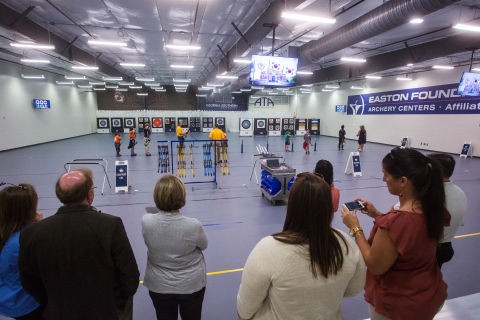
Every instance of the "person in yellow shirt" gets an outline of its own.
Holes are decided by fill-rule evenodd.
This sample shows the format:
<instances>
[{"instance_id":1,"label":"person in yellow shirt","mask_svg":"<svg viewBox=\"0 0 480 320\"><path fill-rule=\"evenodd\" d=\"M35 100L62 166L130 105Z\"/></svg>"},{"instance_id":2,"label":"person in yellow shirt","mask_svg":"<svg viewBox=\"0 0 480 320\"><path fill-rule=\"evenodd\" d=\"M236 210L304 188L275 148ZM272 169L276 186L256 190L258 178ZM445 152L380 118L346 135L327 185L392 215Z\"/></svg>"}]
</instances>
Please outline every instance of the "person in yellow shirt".
<instances>
[{"instance_id":1,"label":"person in yellow shirt","mask_svg":"<svg viewBox=\"0 0 480 320\"><path fill-rule=\"evenodd\" d=\"M215 141L216 151L216 160L218 164L221 160L220 159L220 154L222 142L220 141L222 141L224 137L224 133L219 129L218 125L215 125L214 129L211 131L209 136L210 140Z\"/></svg>"},{"instance_id":2,"label":"person in yellow shirt","mask_svg":"<svg viewBox=\"0 0 480 320\"><path fill-rule=\"evenodd\" d=\"M184 141L185 139L185 135L182 129L182 126L183 122L181 121L180 120L176 129L177 140ZM180 142L180 145L183 146L183 142Z\"/></svg>"}]
</instances>

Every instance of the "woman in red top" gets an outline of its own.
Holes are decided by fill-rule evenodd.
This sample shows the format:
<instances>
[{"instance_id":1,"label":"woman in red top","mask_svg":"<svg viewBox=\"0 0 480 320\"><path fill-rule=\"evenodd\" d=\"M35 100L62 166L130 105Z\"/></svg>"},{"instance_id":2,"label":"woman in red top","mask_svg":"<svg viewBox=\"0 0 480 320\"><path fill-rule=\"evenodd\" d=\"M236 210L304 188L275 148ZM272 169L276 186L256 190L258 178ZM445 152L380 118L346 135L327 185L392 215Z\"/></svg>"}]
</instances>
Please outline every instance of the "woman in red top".
<instances>
[{"instance_id":1,"label":"woman in red top","mask_svg":"<svg viewBox=\"0 0 480 320\"><path fill-rule=\"evenodd\" d=\"M380 213L369 201L359 198L365 208L360 210L374 219L374 225L368 241L363 233L354 210L352 214L343 204L342 215L344 224L351 229L350 234L355 237L356 242L361 251L367 267L367 278L365 288L365 299L370 305L370 315L372 320L381 319L412 319L421 320L432 319L441 307L447 296L447 286L437 265L435 255L437 246L443 235L444 222L449 220L449 215L445 208L445 195L442 180L441 168L437 161L429 158L415 150L395 148L385 156L382 162L383 181L385 181L389 192L400 197L400 210L393 210L385 214Z\"/></svg>"}]
</instances>

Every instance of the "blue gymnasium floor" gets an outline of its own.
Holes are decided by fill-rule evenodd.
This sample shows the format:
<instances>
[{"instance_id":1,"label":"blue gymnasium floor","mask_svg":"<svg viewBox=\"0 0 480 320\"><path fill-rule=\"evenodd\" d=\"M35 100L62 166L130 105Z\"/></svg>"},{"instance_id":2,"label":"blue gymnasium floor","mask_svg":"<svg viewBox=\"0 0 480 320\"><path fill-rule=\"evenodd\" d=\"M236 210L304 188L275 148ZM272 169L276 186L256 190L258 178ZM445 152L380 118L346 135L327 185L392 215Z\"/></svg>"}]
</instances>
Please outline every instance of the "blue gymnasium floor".
<instances>
[{"instance_id":1,"label":"blue gymnasium floor","mask_svg":"<svg viewBox=\"0 0 480 320\"><path fill-rule=\"evenodd\" d=\"M237 133L229 133L229 151L230 175L217 175L218 187L211 183L187 185L187 204L181 211L184 215L196 218L203 223L209 238L209 248L204 252L208 272L228 270L233 272L209 275L203 310L203 319L236 319L236 297L242 273L234 270L243 267L250 251L260 239L282 229L286 210L284 205L272 206L262 195L254 177L250 180L253 165L252 157L256 152L255 145L266 145L266 138L239 137ZM0 181L15 183L26 182L34 185L40 197L39 210L47 217L55 213L60 204L55 196L54 185L58 177L64 170L64 164L75 159L103 158L108 161L108 177L114 185L114 160L129 160L132 186L128 194L115 194L106 184L105 195L100 194L103 177L99 167L92 167L95 173L96 195L93 205L104 212L120 216L123 220L143 278L146 262L147 252L141 233L141 218L146 212L145 208L154 206L152 194L155 183L161 174L157 173L157 149L154 141L177 139L173 133L153 135L151 146L152 157L145 157L144 146L140 143L136 146L137 157L130 157L124 137L120 159L115 156L112 134L95 134L8 151L1 152ZM371 200L379 210L386 212L398 199L389 194L382 179L381 160L393 146L367 143L361 157L363 176L359 178L344 174L349 152L356 151L357 145L355 141L347 141L346 151L337 151L337 138L317 137L317 150L306 156L301 146L303 139L297 136L294 140L295 152L285 153L285 161L299 172L312 170L319 159L327 159L333 163L335 183L341 192L341 203L361 197ZM444 279L448 284L448 299L463 297L480 292L480 282L478 270L480 259L478 252L480 224L475 208L480 208L478 193L480 186L480 158L461 159L456 155L457 165L452 180L466 192L470 209L457 235L478 234L455 239L453 243L455 255L452 261L443 266ZM155 319L154 309L146 289L141 284L134 298L134 320ZM353 298L344 299L342 306L345 319L368 319L368 308L361 294ZM196 177L192 178L191 171L188 164L184 181L205 181L213 178L203 176L201 148L196 148ZM453 302L461 299L453 300L448 314L441 319L474 319L474 314L454 316L456 309L464 309ZM270 152L284 152L283 137L269 137ZM361 225L368 234L372 226L371 218L361 215ZM333 222L334 227L347 231L337 212ZM208 139L207 134L190 134L197 139ZM465 307L478 309L478 302ZM240 152L241 139L244 141L244 153ZM256 172L260 176L260 167L257 163Z\"/></svg>"}]
</instances>

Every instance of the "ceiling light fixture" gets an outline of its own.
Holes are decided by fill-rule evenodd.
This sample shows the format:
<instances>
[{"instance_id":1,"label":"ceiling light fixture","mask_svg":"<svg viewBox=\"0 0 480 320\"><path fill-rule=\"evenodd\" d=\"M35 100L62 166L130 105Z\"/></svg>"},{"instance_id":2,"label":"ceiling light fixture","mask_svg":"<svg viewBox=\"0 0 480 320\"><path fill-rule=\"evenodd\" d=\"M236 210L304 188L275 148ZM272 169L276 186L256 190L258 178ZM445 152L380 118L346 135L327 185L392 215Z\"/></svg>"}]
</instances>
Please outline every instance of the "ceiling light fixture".
<instances>
[{"instance_id":1,"label":"ceiling light fixture","mask_svg":"<svg viewBox=\"0 0 480 320\"><path fill-rule=\"evenodd\" d=\"M361 63L366 62L366 59L357 58L343 57L339 60L351 62L357 62Z\"/></svg>"},{"instance_id":2,"label":"ceiling light fixture","mask_svg":"<svg viewBox=\"0 0 480 320\"><path fill-rule=\"evenodd\" d=\"M206 94L196 94L197 97L206 97Z\"/></svg>"},{"instance_id":3,"label":"ceiling light fixture","mask_svg":"<svg viewBox=\"0 0 480 320\"><path fill-rule=\"evenodd\" d=\"M435 65L434 65L433 68L436 69L443 69L450 70L455 68L452 66Z\"/></svg>"},{"instance_id":4,"label":"ceiling light fixture","mask_svg":"<svg viewBox=\"0 0 480 320\"><path fill-rule=\"evenodd\" d=\"M396 80L403 81L410 81L413 79L406 77L397 77Z\"/></svg>"},{"instance_id":5,"label":"ceiling light fixture","mask_svg":"<svg viewBox=\"0 0 480 320\"><path fill-rule=\"evenodd\" d=\"M100 69L96 66L72 66L72 69L90 70L97 70Z\"/></svg>"},{"instance_id":6,"label":"ceiling light fixture","mask_svg":"<svg viewBox=\"0 0 480 320\"><path fill-rule=\"evenodd\" d=\"M45 60L29 59L21 59L22 62L35 63L50 63L50 61L49 60Z\"/></svg>"},{"instance_id":7,"label":"ceiling light fixture","mask_svg":"<svg viewBox=\"0 0 480 320\"><path fill-rule=\"evenodd\" d=\"M338 85L332 84L329 84L325 85L325 88L334 89L338 89L341 87Z\"/></svg>"},{"instance_id":8,"label":"ceiling light fixture","mask_svg":"<svg viewBox=\"0 0 480 320\"><path fill-rule=\"evenodd\" d=\"M129 88L134 89L140 89L143 87L141 86L129 86Z\"/></svg>"},{"instance_id":9,"label":"ceiling light fixture","mask_svg":"<svg viewBox=\"0 0 480 320\"><path fill-rule=\"evenodd\" d=\"M150 82L155 81L155 78L150 78L137 77L135 78L137 81Z\"/></svg>"},{"instance_id":10,"label":"ceiling light fixture","mask_svg":"<svg viewBox=\"0 0 480 320\"><path fill-rule=\"evenodd\" d=\"M183 93L187 92L185 91L187 90L176 90L176 92Z\"/></svg>"},{"instance_id":11,"label":"ceiling light fixture","mask_svg":"<svg viewBox=\"0 0 480 320\"><path fill-rule=\"evenodd\" d=\"M128 91L128 89L126 88L117 88L116 91L123 92Z\"/></svg>"},{"instance_id":12,"label":"ceiling light fixture","mask_svg":"<svg viewBox=\"0 0 480 320\"><path fill-rule=\"evenodd\" d=\"M314 85L312 84L304 84L306 85L302 85L302 87L311 87Z\"/></svg>"},{"instance_id":13,"label":"ceiling light fixture","mask_svg":"<svg viewBox=\"0 0 480 320\"><path fill-rule=\"evenodd\" d=\"M178 88L176 87L181 88L185 88L185 90L188 86L188 84L174 84L175 87Z\"/></svg>"},{"instance_id":14,"label":"ceiling light fixture","mask_svg":"<svg viewBox=\"0 0 480 320\"><path fill-rule=\"evenodd\" d=\"M78 85L79 88L92 88L92 85Z\"/></svg>"},{"instance_id":15,"label":"ceiling light fixture","mask_svg":"<svg viewBox=\"0 0 480 320\"><path fill-rule=\"evenodd\" d=\"M154 86L158 86L161 84L159 83L144 83L145 86L150 86L150 87Z\"/></svg>"},{"instance_id":16,"label":"ceiling light fixture","mask_svg":"<svg viewBox=\"0 0 480 320\"><path fill-rule=\"evenodd\" d=\"M104 91L107 89L103 88L93 88L94 91Z\"/></svg>"},{"instance_id":17,"label":"ceiling light fixture","mask_svg":"<svg viewBox=\"0 0 480 320\"><path fill-rule=\"evenodd\" d=\"M69 76L65 75L65 79L70 80L86 80L86 77L84 76Z\"/></svg>"},{"instance_id":18,"label":"ceiling light fixture","mask_svg":"<svg viewBox=\"0 0 480 320\"><path fill-rule=\"evenodd\" d=\"M261 96L256 96L252 95L251 97L250 95L250 98L255 99L261 98Z\"/></svg>"},{"instance_id":19,"label":"ceiling light fixture","mask_svg":"<svg viewBox=\"0 0 480 320\"><path fill-rule=\"evenodd\" d=\"M45 79L45 76L43 75L34 75L22 74L21 77L27 79Z\"/></svg>"},{"instance_id":20,"label":"ceiling light fixture","mask_svg":"<svg viewBox=\"0 0 480 320\"><path fill-rule=\"evenodd\" d=\"M236 79L239 77L237 76L232 76L220 75L215 76L218 78L225 79Z\"/></svg>"},{"instance_id":21,"label":"ceiling light fixture","mask_svg":"<svg viewBox=\"0 0 480 320\"><path fill-rule=\"evenodd\" d=\"M156 92L166 92L166 89L155 89Z\"/></svg>"},{"instance_id":22,"label":"ceiling light fixture","mask_svg":"<svg viewBox=\"0 0 480 320\"><path fill-rule=\"evenodd\" d=\"M173 78L173 82L191 82L191 79L187 79Z\"/></svg>"},{"instance_id":23,"label":"ceiling light fixture","mask_svg":"<svg viewBox=\"0 0 480 320\"><path fill-rule=\"evenodd\" d=\"M323 92L331 92L334 90L332 89L322 89Z\"/></svg>"},{"instance_id":24,"label":"ceiling light fixture","mask_svg":"<svg viewBox=\"0 0 480 320\"><path fill-rule=\"evenodd\" d=\"M368 75L364 78L371 79L382 79L382 77L380 76Z\"/></svg>"},{"instance_id":25,"label":"ceiling light fixture","mask_svg":"<svg viewBox=\"0 0 480 320\"><path fill-rule=\"evenodd\" d=\"M194 66L192 65L171 65L172 68L182 68L186 69L190 68L194 68Z\"/></svg>"},{"instance_id":26,"label":"ceiling light fixture","mask_svg":"<svg viewBox=\"0 0 480 320\"><path fill-rule=\"evenodd\" d=\"M251 86L251 89L260 90L262 90L266 88L263 86Z\"/></svg>"},{"instance_id":27,"label":"ceiling light fixture","mask_svg":"<svg viewBox=\"0 0 480 320\"><path fill-rule=\"evenodd\" d=\"M131 63L120 63L121 66L125 66L140 67L145 67L145 64Z\"/></svg>"},{"instance_id":28,"label":"ceiling light fixture","mask_svg":"<svg viewBox=\"0 0 480 320\"><path fill-rule=\"evenodd\" d=\"M234 59L234 62L238 63L242 63L249 64L252 62L250 60L242 59Z\"/></svg>"},{"instance_id":29,"label":"ceiling light fixture","mask_svg":"<svg viewBox=\"0 0 480 320\"><path fill-rule=\"evenodd\" d=\"M241 94L243 92L239 91L232 91L231 93L237 94Z\"/></svg>"},{"instance_id":30,"label":"ceiling light fixture","mask_svg":"<svg viewBox=\"0 0 480 320\"><path fill-rule=\"evenodd\" d=\"M105 82L89 82L89 84L94 85L105 85Z\"/></svg>"},{"instance_id":31,"label":"ceiling light fixture","mask_svg":"<svg viewBox=\"0 0 480 320\"><path fill-rule=\"evenodd\" d=\"M118 86L114 85L105 85L105 88L110 89L118 89Z\"/></svg>"},{"instance_id":32,"label":"ceiling light fixture","mask_svg":"<svg viewBox=\"0 0 480 320\"><path fill-rule=\"evenodd\" d=\"M166 45L167 48L178 49L184 49L197 50L202 48L200 46L184 45L177 45L170 44Z\"/></svg>"},{"instance_id":33,"label":"ceiling light fixture","mask_svg":"<svg viewBox=\"0 0 480 320\"><path fill-rule=\"evenodd\" d=\"M103 80L108 81L123 81L123 77L104 77L106 76L102 77Z\"/></svg>"},{"instance_id":34,"label":"ceiling light fixture","mask_svg":"<svg viewBox=\"0 0 480 320\"><path fill-rule=\"evenodd\" d=\"M56 81L57 84L62 85L74 85L74 82L72 81Z\"/></svg>"},{"instance_id":35,"label":"ceiling light fixture","mask_svg":"<svg viewBox=\"0 0 480 320\"><path fill-rule=\"evenodd\" d=\"M267 94L272 95L278 95L278 92L270 92Z\"/></svg>"},{"instance_id":36,"label":"ceiling light fixture","mask_svg":"<svg viewBox=\"0 0 480 320\"><path fill-rule=\"evenodd\" d=\"M148 96L148 93L137 93L137 96Z\"/></svg>"},{"instance_id":37,"label":"ceiling light fixture","mask_svg":"<svg viewBox=\"0 0 480 320\"><path fill-rule=\"evenodd\" d=\"M212 90L215 88L213 87L201 87L197 90Z\"/></svg>"},{"instance_id":38,"label":"ceiling light fixture","mask_svg":"<svg viewBox=\"0 0 480 320\"><path fill-rule=\"evenodd\" d=\"M412 19L410 22L410 23L419 24L423 22L423 19L419 18L415 18L417 19Z\"/></svg>"},{"instance_id":39,"label":"ceiling light fixture","mask_svg":"<svg viewBox=\"0 0 480 320\"><path fill-rule=\"evenodd\" d=\"M55 48L55 46L51 45L33 44L21 43L10 43L11 46L16 47L24 48L43 49L49 49L54 50Z\"/></svg>"},{"instance_id":40,"label":"ceiling light fixture","mask_svg":"<svg viewBox=\"0 0 480 320\"><path fill-rule=\"evenodd\" d=\"M302 15L294 13L288 12L282 12L281 15L282 18L286 18L298 20L313 22L322 23L328 23L332 24L336 22L336 19L328 18L323 18L314 16Z\"/></svg>"},{"instance_id":41,"label":"ceiling light fixture","mask_svg":"<svg viewBox=\"0 0 480 320\"><path fill-rule=\"evenodd\" d=\"M221 87L225 85L222 83L221 84L207 83L207 86L210 87Z\"/></svg>"},{"instance_id":42,"label":"ceiling light fixture","mask_svg":"<svg viewBox=\"0 0 480 320\"><path fill-rule=\"evenodd\" d=\"M472 26L463 24L458 24L452 27L454 28L464 30L471 31L480 32L480 27L476 26Z\"/></svg>"},{"instance_id":43,"label":"ceiling light fixture","mask_svg":"<svg viewBox=\"0 0 480 320\"><path fill-rule=\"evenodd\" d=\"M240 91L245 92L249 92L253 89L240 89Z\"/></svg>"},{"instance_id":44,"label":"ceiling light fixture","mask_svg":"<svg viewBox=\"0 0 480 320\"><path fill-rule=\"evenodd\" d=\"M160 89L164 89L164 87L162 86L153 86L149 88L156 90Z\"/></svg>"},{"instance_id":45,"label":"ceiling light fixture","mask_svg":"<svg viewBox=\"0 0 480 320\"><path fill-rule=\"evenodd\" d=\"M361 90L366 89L362 86L351 86L350 88L352 89Z\"/></svg>"},{"instance_id":46,"label":"ceiling light fixture","mask_svg":"<svg viewBox=\"0 0 480 320\"><path fill-rule=\"evenodd\" d=\"M413 63L410 63L406 65L409 66L409 67L415 65Z\"/></svg>"},{"instance_id":47,"label":"ceiling light fixture","mask_svg":"<svg viewBox=\"0 0 480 320\"><path fill-rule=\"evenodd\" d=\"M134 85L134 82L118 82L118 85L128 85L129 86Z\"/></svg>"},{"instance_id":48,"label":"ceiling light fixture","mask_svg":"<svg viewBox=\"0 0 480 320\"><path fill-rule=\"evenodd\" d=\"M96 45L113 46L122 47L127 46L127 43L125 42L118 42L102 41L92 40L88 40L88 43L91 44Z\"/></svg>"},{"instance_id":49,"label":"ceiling light fixture","mask_svg":"<svg viewBox=\"0 0 480 320\"><path fill-rule=\"evenodd\" d=\"M310 71L309 71L297 71L297 74L301 74L310 75L314 73Z\"/></svg>"},{"instance_id":50,"label":"ceiling light fixture","mask_svg":"<svg viewBox=\"0 0 480 320\"><path fill-rule=\"evenodd\" d=\"M480 68L473 68L472 71L480 71Z\"/></svg>"}]
</instances>

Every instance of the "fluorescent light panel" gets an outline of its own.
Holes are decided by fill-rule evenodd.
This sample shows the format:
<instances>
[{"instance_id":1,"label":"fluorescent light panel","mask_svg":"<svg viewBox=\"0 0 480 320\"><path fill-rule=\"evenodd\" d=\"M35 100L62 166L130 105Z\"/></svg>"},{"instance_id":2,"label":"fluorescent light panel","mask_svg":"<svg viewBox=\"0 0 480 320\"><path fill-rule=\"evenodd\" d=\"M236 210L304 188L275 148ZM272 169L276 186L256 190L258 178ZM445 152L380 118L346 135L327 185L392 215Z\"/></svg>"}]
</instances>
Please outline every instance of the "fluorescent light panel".
<instances>
[{"instance_id":1,"label":"fluorescent light panel","mask_svg":"<svg viewBox=\"0 0 480 320\"><path fill-rule=\"evenodd\" d=\"M361 63L366 62L366 59L357 58L343 57L340 59L343 61L353 62L357 62Z\"/></svg>"},{"instance_id":2,"label":"fluorescent light panel","mask_svg":"<svg viewBox=\"0 0 480 320\"><path fill-rule=\"evenodd\" d=\"M105 82L89 82L89 84L94 85L105 85Z\"/></svg>"},{"instance_id":3,"label":"fluorescent light panel","mask_svg":"<svg viewBox=\"0 0 480 320\"><path fill-rule=\"evenodd\" d=\"M307 85L302 85L302 87L311 87L314 85L312 84L305 84Z\"/></svg>"},{"instance_id":4,"label":"fluorescent light panel","mask_svg":"<svg viewBox=\"0 0 480 320\"><path fill-rule=\"evenodd\" d=\"M133 85L134 85L134 82L118 82L119 85L130 85L128 86Z\"/></svg>"},{"instance_id":5,"label":"fluorescent light panel","mask_svg":"<svg viewBox=\"0 0 480 320\"><path fill-rule=\"evenodd\" d=\"M403 77L400 77L396 78L396 80L403 81L408 81L413 80L411 78Z\"/></svg>"},{"instance_id":6,"label":"fluorescent light panel","mask_svg":"<svg viewBox=\"0 0 480 320\"><path fill-rule=\"evenodd\" d=\"M232 91L231 93L239 94L243 92L240 91Z\"/></svg>"},{"instance_id":7,"label":"fluorescent light panel","mask_svg":"<svg viewBox=\"0 0 480 320\"><path fill-rule=\"evenodd\" d=\"M72 69L88 70L98 70L98 67L94 66L72 66Z\"/></svg>"},{"instance_id":8,"label":"fluorescent light panel","mask_svg":"<svg viewBox=\"0 0 480 320\"><path fill-rule=\"evenodd\" d=\"M92 88L92 85L78 85L79 88Z\"/></svg>"},{"instance_id":9,"label":"fluorescent light panel","mask_svg":"<svg viewBox=\"0 0 480 320\"><path fill-rule=\"evenodd\" d=\"M417 18L418 19L414 19L409 22L412 23L419 24L423 22L423 19Z\"/></svg>"},{"instance_id":10,"label":"fluorescent light panel","mask_svg":"<svg viewBox=\"0 0 480 320\"><path fill-rule=\"evenodd\" d=\"M339 89L340 87L339 85L329 84L325 85L325 88L334 89Z\"/></svg>"},{"instance_id":11,"label":"fluorescent light panel","mask_svg":"<svg viewBox=\"0 0 480 320\"><path fill-rule=\"evenodd\" d=\"M309 71L297 71L297 74L301 74L310 75L314 73L310 71Z\"/></svg>"},{"instance_id":12,"label":"fluorescent light panel","mask_svg":"<svg viewBox=\"0 0 480 320\"><path fill-rule=\"evenodd\" d=\"M107 89L103 88L93 88L94 91L104 91Z\"/></svg>"},{"instance_id":13,"label":"fluorescent light panel","mask_svg":"<svg viewBox=\"0 0 480 320\"><path fill-rule=\"evenodd\" d=\"M178 49L184 49L197 50L202 48L200 46L184 45L179 45L170 44L166 45L167 48Z\"/></svg>"},{"instance_id":14,"label":"fluorescent light panel","mask_svg":"<svg viewBox=\"0 0 480 320\"><path fill-rule=\"evenodd\" d=\"M267 94L272 95L278 95L278 92L270 92Z\"/></svg>"},{"instance_id":15,"label":"fluorescent light panel","mask_svg":"<svg viewBox=\"0 0 480 320\"><path fill-rule=\"evenodd\" d=\"M21 59L22 62L35 63L50 63L50 61L48 60L32 59Z\"/></svg>"},{"instance_id":16,"label":"fluorescent light panel","mask_svg":"<svg viewBox=\"0 0 480 320\"><path fill-rule=\"evenodd\" d=\"M57 84L62 85L72 85L75 83L72 81L56 81Z\"/></svg>"},{"instance_id":17,"label":"fluorescent light panel","mask_svg":"<svg viewBox=\"0 0 480 320\"><path fill-rule=\"evenodd\" d=\"M173 82L191 82L191 79L187 79L173 78Z\"/></svg>"},{"instance_id":18,"label":"fluorescent light panel","mask_svg":"<svg viewBox=\"0 0 480 320\"><path fill-rule=\"evenodd\" d=\"M126 88L117 88L116 91L119 91L124 92L129 90Z\"/></svg>"},{"instance_id":19,"label":"fluorescent light panel","mask_svg":"<svg viewBox=\"0 0 480 320\"><path fill-rule=\"evenodd\" d=\"M433 68L436 69L443 69L450 70L455 68L452 66L435 65L434 65Z\"/></svg>"},{"instance_id":20,"label":"fluorescent light panel","mask_svg":"<svg viewBox=\"0 0 480 320\"><path fill-rule=\"evenodd\" d=\"M35 44L19 43L10 43L11 46L16 47L25 48L44 49L49 49L54 50L55 48L55 46L51 45Z\"/></svg>"},{"instance_id":21,"label":"fluorescent light panel","mask_svg":"<svg viewBox=\"0 0 480 320\"><path fill-rule=\"evenodd\" d=\"M473 68L472 71L480 71L480 68Z\"/></svg>"},{"instance_id":22,"label":"fluorescent light panel","mask_svg":"<svg viewBox=\"0 0 480 320\"><path fill-rule=\"evenodd\" d=\"M165 88L162 86L153 86L149 88L156 90L163 89Z\"/></svg>"},{"instance_id":23,"label":"fluorescent light panel","mask_svg":"<svg viewBox=\"0 0 480 320\"><path fill-rule=\"evenodd\" d=\"M123 81L123 77L102 77L103 80L108 81Z\"/></svg>"},{"instance_id":24,"label":"fluorescent light panel","mask_svg":"<svg viewBox=\"0 0 480 320\"><path fill-rule=\"evenodd\" d=\"M408 66L413 66L414 64L413 63L409 63L409 64L406 65Z\"/></svg>"},{"instance_id":25,"label":"fluorescent light panel","mask_svg":"<svg viewBox=\"0 0 480 320\"><path fill-rule=\"evenodd\" d=\"M159 83L144 83L145 86L150 86L150 87L154 86L158 86L161 84Z\"/></svg>"},{"instance_id":26,"label":"fluorescent light panel","mask_svg":"<svg viewBox=\"0 0 480 320\"><path fill-rule=\"evenodd\" d=\"M251 86L251 89L260 90L266 89L262 86Z\"/></svg>"},{"instance_id":27,"label":"fluorescent light panel","mask_svg":"<svg viewBox=\"0 0 480 320\"><path fill-rule=\"evenodd\" d=\"M382 77L380 76L368 75L364 78L371 79L382 79Z\"/></svg>"},{"instance_id":28,"label":"fluorescent light panel","mask_svg":"<svg viewBox=\"0 0 480 320\"><path fill-rule=\"evenodd\" d=\"M225 79L236 79L239 77L237 76L232 76L220 75L215 76L218 78Z\"/></svg>"},{"instance_id":29,"label":"fluorescent light panel","mask_svg":"<svg viewBox=\"0 0 480 320\"><path fill-rule=\"evenodd\" d=\"M105 85L105 88L108 89L118 89L118 86L114 85Z\"/></svg>"},{"instance_id":30,"label":"fluorescent light panel","mask_svg":"<svg viewBox=\"0 0 480 320\"><path fill-rule=\"evenodd\" d=\"M166 89L155 89L156 92L166 92Z\"/></svg>"},{"instance_id":31,"label":"fluorescent light panel","mask_svg":"<svg viewBox=\"0 0 480 320\"><path fill-rule=\"evenodd\" d=\"M241 92L249 92L253 89L240 89Z\"/></svg>"},{"instance_id":32,"label":"fluorescent light panel","mask_svg":"<svg viewBox=\"0 0 480 320\"><path fill-rule=\"evenodd\" d=\"M186 93L185 92L187 91L185 90L176 90L176 92Z\"/></svg>"},{"instance_id":33,"label":"fluorescent light panel","mask_svg":"<svg viewBox=\"0 0 480 320\"><path fill-rule=\"evenodd\" d=\"M145 65L146 64L132 63L120 63L121 66L125 66L140 67L144 67Z\"/></svg>"},{"instance_id":34,"label":"fluorescent light panel","mask_svg":"<svg viewBox=\"0 0 480 320\"><path fill-rule=\"evenodd\" d=\"M206 97L206 94L196 94L197 97Z\"/></svg>"},{"instance_id":35,"label":"fluorescent light panel","mask_svg":"<svg viewBox=\"0 0 480 320\"><path fill-rule=\"evenodd\" d=\"M137 81L150 82L155 81L155 78L150 78L137 77L135 78Z\"/></svg>"},{"instance_id":36,"label":"fluorescent light panel","mask_svg":"<svg viewBox=\"0 0 480 320\"><path fill-rule=\"evenodd\" d=\"M21 77L27 79L45 79L45 76L43 75L34 75L22 74Z\"/></svg>"},{"instance_id":37,"label":"fluorescent light panel","mask_svg":"<svg viewBox=\"0 0 480 320\"><path fill-rule=\"evenodd\" d=\"M212 90L215 88L213 87L201 87L197 90Z\"/></svg>"},{"instance_id":38,"label":"fluorescent light panel","mask_svg":"<svg viewBox=\"0 0 480 320\"><path fill-rule=\"evenodd\" d=\"M129 88L134 89L140 89L143 87L141 86L129 86Z\"/></svg>"},{"instance_id":39,"label":"fluorescent light panel","mask_svg":"<svg viewBox=\"0 0 480 320\"><path fill-rule=\"evenodd\" d=\"M463 24L458 24L452 27L454 28L464 30L471 31L480 32L480 27L476 26L467 25Z\"/></svg>"},{"instance_id":40,"label":"fluorescent light panel","mask_svg":"<svg viewBox=\"0 0 480 320\"><path fill-rule=\"evenodd\" d=\"M65 79L70 80L86 80L86 77L84 76L69 76L65 75Z\"/></svg>"},{"instance_id":41,"label":"fluorescent light panel","mask_svg":"<svg viewBox=\"0 0 480 320\"><path fill-rule=\"evenodd\" d=\"M249 64L252 62L250 60L242 59L234 59L234 62L238 63L242 63Z\"/></svg>"},{"instance_id":42,"label":"fluorescent light panel","mask_svg":"<svg viewBox=\"0 0 480 320\"><path fill-rule=\"evenodd\" d=\"M331 92L334 90L332 89L322 89L323 92Z\"/></svg>"},{"instance_id":43,"label":"fluorescent light panel","mask_svg":"<svg viewBox=\"0 0 480 320\"><path fill-rule=\"evenodd\" d=\"M321 23L327 23L332 24L336 22L336 20L331 18L323 18L314 16L302 15L294 13L288 12L282 12L281 17L284 18L299 20L312 22Z\"/></svg>"},{"instance_id":44,"label":"fluorescent light panel","mask_svg":"<svg viewBox=\"0 0 480 320\"><path fill-rule=\"evenodd\" d=\"M362 90L365 89L364 87L360 86L352 86L349 88L354 89Z\"/></svg>"},{"instance_id":45,"label":"fluorescent light panel","mask_svg":"<svg viewBox=\"0 0 480 320\"><path fill-rule=\"evenodd\" d=\"M254 95L250 96L250 98L255 99L261 98L261 96L252 96Z\"/></svg>"},{"instance_id":46,"label":"fluorescent light panel","mask_svg":"<svg viewBox=\"0 0 480 320\"><path fill-rule=\"evenodd\" d=\"M88 43L91 44L96 45L113 46L122 47L127 46L127 43L125 42L120 42L102 41L92 40L88 40Z\"/></svg>"},{"instance_id":47,"label":"fluorescent light panel","mask_svg":"<svg viewBox=\"0 0 480 320\"><path fill-rule=\"evenodd\" d=\"M137 96L148 96L148 93L137 93Z\"/></svg>"}]
</instances>

